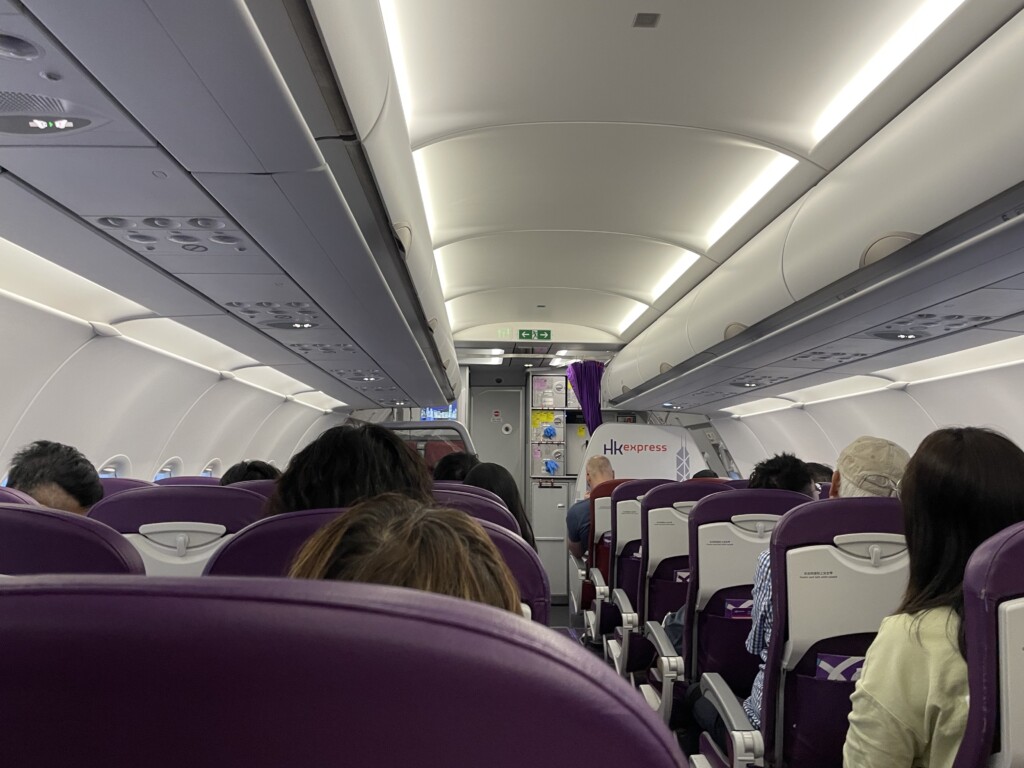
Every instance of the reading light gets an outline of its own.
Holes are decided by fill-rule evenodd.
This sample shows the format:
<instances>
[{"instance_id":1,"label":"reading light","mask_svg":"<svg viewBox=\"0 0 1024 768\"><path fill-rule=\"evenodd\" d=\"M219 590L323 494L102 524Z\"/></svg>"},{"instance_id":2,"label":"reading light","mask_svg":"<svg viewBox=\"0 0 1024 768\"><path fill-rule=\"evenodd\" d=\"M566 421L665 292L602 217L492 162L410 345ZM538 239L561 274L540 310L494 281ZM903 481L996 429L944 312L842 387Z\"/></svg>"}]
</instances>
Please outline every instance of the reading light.
<instances>
[{"instance_id":1,"label":"reading light","mask_svg":"<svg viewBox=\"0 0 1024 768\"><path fill-rule=\"evenodd\" d=\"M901 333L897 334L897 338L901 340L912 340L917 338L916 334L911 334L913 333L907 334Z\"/></svg>"},{"instance_id":2,"label":"reading light","mask_svg":"<svg viewBox=\"0 0 1024 768\"><path fill-rule=\"evenodd\" d=\"M709 231L707 236L709 248L724 235L770 191L797 164L797 160L786 155L778 154L768 165L719 217Z\"/></svg>"},{"instance_id":3,"label":"reading light","mask_svg":"<svg viewBox=\"0 0 1024 768\"><path fill-rule=\"evenodd\" d=\"M637 303L627 314L623 319L618 328L618 332L620 335L630 328L648 308L648 305L641 303Z\"/></svg>"},{"instance_id":4,"label":"reading light","mask_svg":"<svg viewBox=\"0 0 1024 768\"><path fill-rule=\"evenodd\" d=\"M526 368L530 368L534 367L534 364L530 363L524 363L523 367Z\"/></svg>"},{"instance_id":5,"label":"reading light","mask_svg":"<svg viewBox=\"0 0 1024 768\"><path fill-rule=\"evenodd\" d=\"M754 388L758 386L756 383L750 382L744 382L742 386L746 388Z\"/></svg>"},{"instance_id":6,"label":"reading light","mask_svg":"<svg viewBox=\"0 0 1024 768\"><path fill-rule=\"evenodd\" d=\"M918 9L839 92L818 118L812 129L812 135L815 142L820 142L841 122L957 9L965 0L927 0Z\"/></svg>"},{"instance_id":7,"label":"reading light","mask_svg":"<svg viewBox=\"0 0 1024 768\"><path fill-rule=\"evenodd\" d=\"M651 298L652 302L658 300L668 289L672 287L675 283L699 258L698 254L691 252L687 250L683 250L683 255L679 258L668 272L666 272L652 290Z\"/></svg>"}]
</instances>

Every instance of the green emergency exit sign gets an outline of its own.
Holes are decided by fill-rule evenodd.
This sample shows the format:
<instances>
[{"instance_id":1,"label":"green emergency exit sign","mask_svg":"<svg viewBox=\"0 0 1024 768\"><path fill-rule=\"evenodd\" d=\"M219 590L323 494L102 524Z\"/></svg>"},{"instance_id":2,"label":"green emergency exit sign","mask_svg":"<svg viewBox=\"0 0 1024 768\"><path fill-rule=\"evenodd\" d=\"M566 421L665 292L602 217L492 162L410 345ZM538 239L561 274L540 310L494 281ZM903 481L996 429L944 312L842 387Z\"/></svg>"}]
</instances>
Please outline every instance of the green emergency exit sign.
<instances>
[{"instance_id":1,"label":"green emergency exit sign","mask_svg":"<svg viewBox=\"0 0 1024 768\"><path fill-rule=\"evenodd\" d=\"M520 329L518 332L518 340L531 340L550 341L552 338L551 330L534 330Z\"/></svg>"}]
</instances>

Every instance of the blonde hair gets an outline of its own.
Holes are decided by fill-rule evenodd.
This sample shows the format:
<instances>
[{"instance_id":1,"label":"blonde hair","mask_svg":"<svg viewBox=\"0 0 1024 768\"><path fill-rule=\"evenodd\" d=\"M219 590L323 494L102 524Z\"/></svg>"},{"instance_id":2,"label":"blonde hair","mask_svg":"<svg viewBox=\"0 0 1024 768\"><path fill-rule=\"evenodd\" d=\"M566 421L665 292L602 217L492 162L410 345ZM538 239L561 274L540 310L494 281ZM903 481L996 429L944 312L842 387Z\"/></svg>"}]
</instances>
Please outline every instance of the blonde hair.
<instances>
[{"instance_id":1,"label":"blonde hair","mask_svg":"<svg viewBox=\"0 0 1024 768\"><path fill-rule=\"evenodd\" d=\"M519 614L520 598L516 584L500 553L484 529L472 518L458 510L431 507L403 495L388 493L358 504L315 533L300 549L288 574L294 578L354 581L412 588L483 603Z\"/></svg>"}]
</instances>

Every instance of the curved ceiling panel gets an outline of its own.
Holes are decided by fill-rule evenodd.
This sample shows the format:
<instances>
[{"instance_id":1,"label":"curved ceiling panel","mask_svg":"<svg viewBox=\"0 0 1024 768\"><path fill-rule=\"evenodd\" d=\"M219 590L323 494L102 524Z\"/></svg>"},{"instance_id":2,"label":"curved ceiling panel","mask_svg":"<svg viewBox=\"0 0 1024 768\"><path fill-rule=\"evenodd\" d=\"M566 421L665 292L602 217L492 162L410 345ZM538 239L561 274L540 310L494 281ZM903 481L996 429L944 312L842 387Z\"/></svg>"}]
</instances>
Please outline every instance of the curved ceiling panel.
<instances>
[{"instance_id":1,"label":"curved ceiling panel","mask_svg":"<svg viewBox=\"0 0 1024 768\"><path fill-rule=\"evenodd\" d=\"M466 238L508 230L578 230L619 232L649 237L699 252L706 249L718 219L781 154L766 147L710 131L647 125L607 124L544 124L501 127L460 136L419 150L422 183L431 203L435 248Z\"/></svg>"},{"instance_id":2,"label":"curved ceiling panel","mask_svg":"<svg viewBox=\"0 0 1024 768\"><path fill-rule=\"evenodd\" d=\"M767 139L800 154L813 147L812 125L845 84L918 7L921 0L789 0L783 13L776 3L644 3L613 0L523 0L482 3L478 0L448 0L444 3L396 0L411 92L415 93L410 122L414 148L460 131L499 124L556 121L629 122L700 126ZM632 28L636 12L663 11L657 29Z\"/></svg>"},{"instance_id":3,"label":"curved ceiling panel","mask_svg":"<svg viewBox=\"0 0 1024 768\"><path fill-rule=\"evenodd\" d=\"M500 286L585 288L651 303L665 288L665 277L675 277L677 265L691 261L695 256L677 246L641 237L605 232L557 231L512 231L459 241L438 250L436 254L445 278L445 296L450 299Z\"/></svg>"},{"instance_id":4,"label":"curved ceiling panel","mask_svg":"<svg viewBox=\"0 0 1024 768\"><path fill-rule=\"evenodd\" d=\"M505 322L511 325L521 325L525 327L550 328L551 322L587 326L617 336L623 319L637 308L645 305L631 299L598 291L578 288L540 287L512 287L483 291L453 299L446 303L455 333L477 326Z\"/></svg>"}]
</instances>

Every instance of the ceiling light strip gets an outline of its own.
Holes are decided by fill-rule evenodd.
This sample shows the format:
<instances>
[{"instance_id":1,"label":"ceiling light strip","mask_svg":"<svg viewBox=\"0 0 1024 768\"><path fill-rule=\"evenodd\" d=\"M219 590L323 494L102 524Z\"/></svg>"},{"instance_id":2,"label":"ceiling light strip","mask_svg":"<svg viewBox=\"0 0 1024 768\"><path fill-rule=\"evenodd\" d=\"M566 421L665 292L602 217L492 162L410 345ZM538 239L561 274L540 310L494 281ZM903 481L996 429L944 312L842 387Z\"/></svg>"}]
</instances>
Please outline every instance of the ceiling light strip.
<instances>
[{"instance_id":1,"label":"ceiling light strip","mask_svg":"<svg viewBox=\"0 0 1024 768\"><path fill-rule=\"evenodd\" d=\"M717 219L707 234L708 249L730 230L798 164L796 159L786 155L778 154L750 184Z\"/></svg>"}]
</instances>

